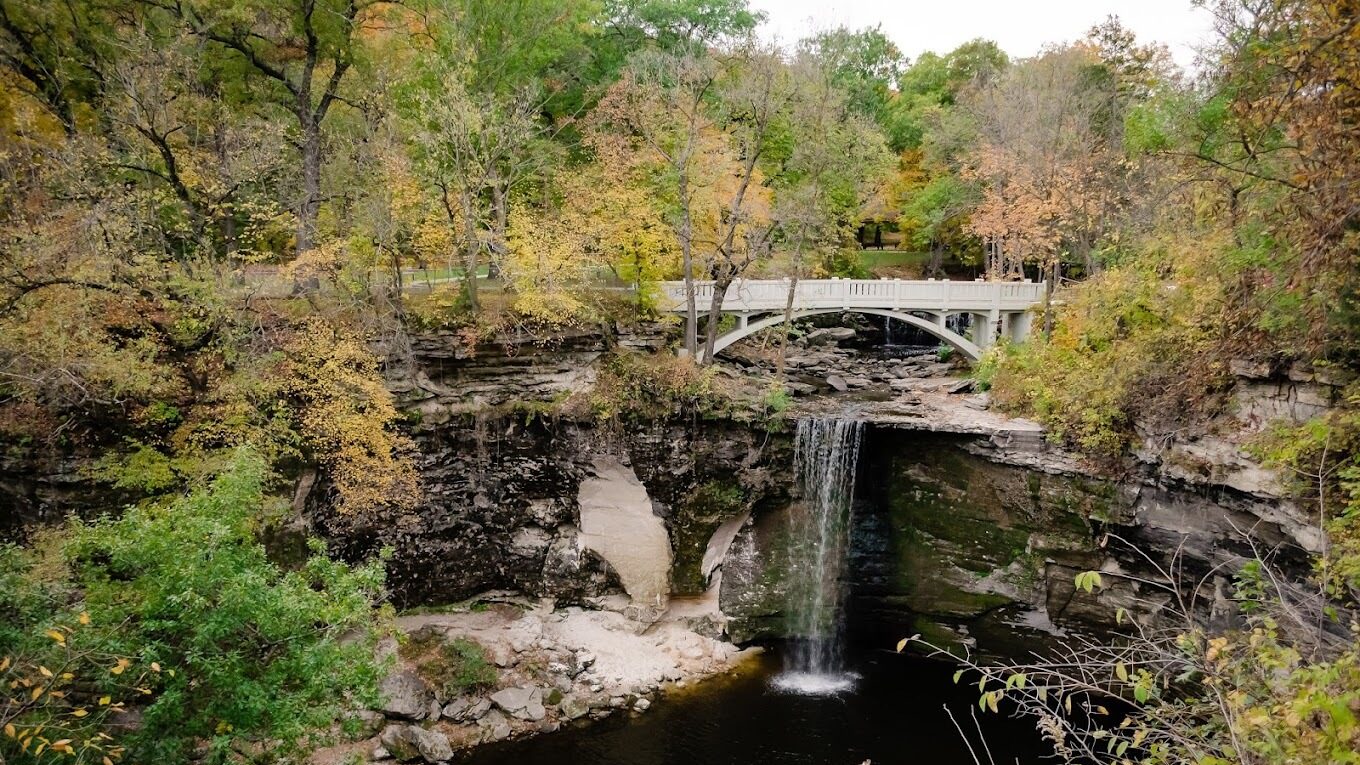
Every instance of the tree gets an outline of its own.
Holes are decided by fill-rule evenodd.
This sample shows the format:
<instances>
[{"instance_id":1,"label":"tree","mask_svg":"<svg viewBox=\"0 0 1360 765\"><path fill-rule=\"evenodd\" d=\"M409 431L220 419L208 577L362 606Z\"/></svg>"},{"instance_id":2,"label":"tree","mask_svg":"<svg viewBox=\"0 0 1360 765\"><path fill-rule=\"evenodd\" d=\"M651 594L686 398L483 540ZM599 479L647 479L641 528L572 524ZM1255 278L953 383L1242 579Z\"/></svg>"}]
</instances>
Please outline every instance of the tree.
<instances>
[{"instance_id":1,"label":"tree","mask_svg":"<svg viewBox=\"0 0 1360 765\"><path fill-rule=\"evenodd\" d=\"M890 102L888 112L881 121L893 149L899 152L919 148L925 143L928 132L932 134L939 111L954 106L961 94L971 87L982 87L1009 66L1009 59L994 42L978 39L963 44L943 57L930 51L923 54L901 72L897 97Z\"/></svg>"},{"instance_id":2,"label":"tree","mask_svg":"<svg viewBox=\"0 0 1360 765\"><path fill-rule=\"evenodd\" d=\"M727 290L734 280L744 274L758 258L770 252L772 228L769 223L769 205L761 164L784 126L796 90L789 69L776 49L747 42L727 62L728 74L721 82L716 99L725 146L718 146L718 152L728 151L735 168L720 175L719 183L708 188L714 192L713 249L709 270L713 285L707 319L703 363L712 363L723 303ZM710 163L710 167L723 167L720 161Z\"/></svg>"},{"instance_id":3,"label":"tree","mask_svg":"<svg viewBox=\"0 0 1360 765\"><path fill-rule=\"evenodd\" d=\"M418 172L435 188L462 249L465 282L470 306L477 310L477 276L482 252L488 253L491 273L496 275L508 251L507 230L513 195L541 176L558 158L552 139L570 115L554 115L558 101L583 64L583 30L595 19L592 5L582 0L442 0L426 4L426 22L433 44L420 55L404 104Z\"/></svg>"},{"instance_id":4,"label":"tree","mask_svg":"<svg viewBox=\"0 0 1360 765\"><path fill-rule=\"evenodd\" d=\"M87 2L69 2L62 5L6 0L0 4L0 65L15 75L27 94L51 112L67 135L75 135L80 125L82 107L98 107L104 88L104 67L112 52L107 48L112 37L108 18L96 4Z\"/></svg>"},{"instance_id":5,"label":"tree","mask_svg":"<svg viewBox=\"0 0 1360 765\"><path fill-rule=\"evenodd\" d=\"M1100 266L1094 254L1123 199L1121 193L1128 169L1118 137L1111 127L1117 121L1106 116L1111 81L1102 75L1098 59L1087 49L1071 48L1051 51L1014 67L970 97L967 106L977 122L979 141L966 160L962 176L981 185L982 197L967 226L985 242L989 278L1021 278L1025 261L1038 263L1051 292L1060 277L1063 252L1074 252L1090 274ZM1051 316L1046 316L1045 331L1051 331Z\"/></svg>"},{"instance_id":6,"label":"tree","mask_svg":"<svg viewBox=\"0 0 1360 765\"><path fill-rule=\"evenodd\" d=\"M890 106L906 63L906 58L882 30L881 26L854 31L841 27L816 34L799 43L805 54L816 57L830 73L836 90L854 112L872 120L887 130L891 130ZM892 135L889 143L896 143L899 137Z\"/></svg>"},{"instance_id":7,"label":"tree","mask_svg":"<svg viewBox=\"0 0 1360 765\"><path fill-rule=\"evenodd\" d=\"M525 91L509 97L469 93L455 73L449 72L439 79L440 87L419 93L412 111L419 121L408 128L415 151L416 170L437 190L439 199L462 250L463 274L470 309L478 310L478 277L484 251L503 256L508 193L538 169L544 153L534 150L540 139L539 106L543 100L536 91Z\"/></svg>"},{"instance_id":8,"label":"tree","mask_svg":"<svg viewBox=\"0 0 1360 765\"><path fill-rule=\"evenodd\" d=\"M854 94L841 88L843 59L838 52L828 50L823 38L804 42L791 66L793 94L778 145L771 151L771 183L774 193L772 216L775 243L789 258L788 273L790 280L779 358L781 372L798 280L807 273L806 255L816 253L828 258L842 247L868 197L882 185L893 162L882 135L872 121L874 115L860 113Z\"/></svg>"},{"instance_id":9,"label":"tree","mask_svg":"<svg viewBox=\"0 0 1360 765\"><path fill-rule=\"evenodd\" d=\"M91 743L107 749L107 733L98 726L115 700L141 706L141 726L113 743L134 762L188 762L197 743L208 741L211 761L224 761L239 743L267 742L285 752L304 749L312 732L331 723L347 703L375 701L379 668L371 657L376 634L375 607L382 593L383 573L377 562L355 568L326 559L316 542L302 567L285 572L269 560L255 535L254 523L264 501L265 464L248 450L241 450L212 482L167 505L129 508L121 517L74 524L57 553L69 578L47 580L25 560L0 573L0 579L21 588L0 593L0 611L7 615L0 639L0 655L15 656L19 650L55 653L50 666L62 668L67 655L80 679L60 704L27 708L7 723L29 731L46 721L76 728L67 743L81 752ZM0 736L0 753L18 750L18 736ZM37 688L55 691L55 675Z\"/></svg>"},{"instance_id":10,"label":"tree","mask_svg":"<svg viewBox=\"0 0 1360 765\"><path fill-rule=\"evenodd\" d=\"M359 32L367 16L386 3L382 0L236 0L226 3L197 0L174 0L163 5L194 34L211 44L225 57L241 67L239 71L248 80L258 82L260 87L248 89L267 103L280 106L295 119L298 135L295 141L301 168L301 190L296 206L297 224L294 252L301 254L317 244L317 220L322 200L321 176L324 162L323 122L335 103L342 100L341 85L362 54Z\"/></svg>"},{"instance_id":11,"label":"tree","mask_svg":"<svg viewBox=\"0 0 1360 765\"><path fill-rule=\"evenodd\" d=\"M750 10L747 0L605 0L605 14L610 32L606 37L622 41L617 47L624 55L652 44L664 51L684 55L700 55L705 49L750 34L764 18L763 13Z\"/></svg>"},{"instance_id":12,"label":"tree","mask_svg":"<svg viewBox=\"0 0 1360 765\"><path fill-rule=\"evenodd\" d=\"M678 243L662 206L655 201L648 175L650 168L636 152L610 153L604 145L593 161L555 172L548 202L539 208L521 204L511 219L509 259L506 272L514 287L517 311L528 317L553 323L577 322L589 315L587 292L601 271L608 270L620 281L630 286L637 308L645 312L655 306L655 282L679 272Z\"/></svg>"},{"instance_id":13,"label":"tree","mask_svg":"<svg viewBox=\"0 0 1360 765\"><path fill-rule=\"evenodd\" d=\"M595 151L616 155L641 151L665 169L666 194L674 207L674 227L681 254L682 276L686 285L686 315L683 346L693 359L698 350L697 307L695 292L695 175L702 143L717 127L708 109L719 74L717 63L705 55L643 51L631 59L622 76L601 101L591 118Z\"/></svg>"},{"instance_id":14,"label":"tree","mask_svg":"<svg viewBox=\"0 0 1360 765\"><path fill-rule=\"evenodd\" d=\"M928 251L931 257L926 269L927 276L934 278L943 275L943 256L947 248L962 249L971 236L968 232L968 217L978 205L976 188L956 175L946 172L934 176L907 192L898 225L913 246Z\"/></svg>"}]
</instances>

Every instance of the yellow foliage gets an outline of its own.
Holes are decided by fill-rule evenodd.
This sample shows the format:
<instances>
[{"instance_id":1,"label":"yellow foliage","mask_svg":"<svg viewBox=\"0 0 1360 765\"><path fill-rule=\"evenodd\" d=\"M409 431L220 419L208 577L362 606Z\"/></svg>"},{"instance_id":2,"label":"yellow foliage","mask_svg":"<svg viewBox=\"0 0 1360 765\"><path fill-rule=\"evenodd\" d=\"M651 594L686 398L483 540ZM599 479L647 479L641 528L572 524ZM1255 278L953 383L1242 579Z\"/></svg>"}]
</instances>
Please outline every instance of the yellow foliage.
<instances>
[{"instance_id":1,"label":"yellow foliage","mask_svg":"<svg viewBox=\"0 0 1360 765\"><path fill-rule=\"evenodd\" d=\"M612 174L600 163L581 167L559 179L560 207L549 211L529 211L519 204L509 217L508 238L509 252L504 264L505 274L516 295L514 309L523 315L552 323L571 323L583 319L589 308L585 298L588 285L602 270L612 271L618 278L639 289L639 299L646 302L649 284L677 272L679 253L675 235L644 187Z\"/></svg>"},{"instance_id":2,"label":"yellow foliage","mask_svg":"<svg viewBox=\"0 0 1360 765\"><path fill-rule=\"evenodd\" d=\"M409 457L414 447L408 438L395 431L398 415L393 399L383 384L377 359L356 333L330 325L319 319L307 319L286 348L288 358L286 392L298 407L298 423L308 446L324 467L336 489L338 510L355 513L382 506L403 508L413 506L419 498L417 475Z\"/></svg>"},{"instance_id":3,"label":"yellow foliage","mask_svg":"<svg viewBox=\"0 0 1360 765\"><path fill-rule=\"evenodd\" d=\"M772 215L772 190L765 184L765 176L759 167L753 168L739 209L733 208L744 173L742 161L722 132L710 130L702 133L694 176L693 218L695 226L694 237L696 244L705 245L695 249L698 255L708 254L712 260L727 259L738 261L749 255L755 260L754 249L764 246ZM724 255L721 251L727 228L733 216L737 216L736 228L732 243L733 251Z\"/></svg>"},{"instance_id":4,"label":"yellow foliage","mask_svg":"<svg viewBox=\"0 0 1360 765\"><path fill-rule=\"evenodd\" d=\"M181 379L165 373L157 358L163 349L159 337L136 312L136 307L111 294L54 286L47 290L43 300L23 310L0 317L0 357L8 360L5 383L13 383L18 398L53 403L87 404L92 402L111 403L133 398L142 400L169 399L181 393Z\"/></svg>"},{"instance_id":5,"label":"yellow foliage","mask_svg":"<svg viewBox=\"0 0 1360 765\"><path fill-rule=\"evenodd\" d=\"M1206 353L1212 346L1222 305L1221 284L1209 275L1216 246L1224 246L1213 233L1196 237L1168 237L1169 244L1149 241L1135 261L1108 270L1082 284L1060 293L1054 330L1048 339L1035 334L1025 345L1000 347L985 360L978 374L993 386L993 398L1004 407L1042 420L1052 435L1102 456L1117 456L1127 444L1135 417L1149 424L1182 417L1188 412L1210 404L1216 376L1225 370Z\"/></svg>"},{"instance_id":6,"label":"yellow foliage","mask_svg":"<svg viewBox=\"0 0 1360 765\"><path fill-rule=\"evenodd\" d=\"M426 187L413 172L409 158L400 152L391 152L382 158L381 178L393 218L410 231L410 250L421 264L439 263L452 256L456 243L463 235L461 218L450 222L447 215L431 197Z\"/></svg>"}]
</instances>

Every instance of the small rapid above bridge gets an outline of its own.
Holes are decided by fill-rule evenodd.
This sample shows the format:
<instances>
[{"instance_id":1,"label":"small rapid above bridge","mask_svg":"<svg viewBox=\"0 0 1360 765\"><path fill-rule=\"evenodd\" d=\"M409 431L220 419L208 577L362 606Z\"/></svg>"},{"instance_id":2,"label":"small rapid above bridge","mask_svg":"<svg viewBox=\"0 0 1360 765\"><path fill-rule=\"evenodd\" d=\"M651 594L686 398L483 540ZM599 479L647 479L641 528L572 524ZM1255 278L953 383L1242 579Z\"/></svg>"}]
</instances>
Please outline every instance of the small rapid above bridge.
<instances>
[{"instance_id":1,"label":"small rapid above bridge","mask_svg":"<svg viewBox=\"0 0 1360 765\"><path fill-rule=\"evenodd\" d=\"M834 278L825 280L799 280L794 291L790 318L797 319L826 313L853 312L889 317L922 329L976 361L1001 336L1020 343L1028 336L1033 318L1028 310L1043 299L1045 283L889 279L859 280ZM788 279L735 281L726 291L721 312L737 317L736 327L718 336L714 349L715 354L735 342L784 321L791 283ZM660 282L662 310L682 314L686 312L686 287L683 281ZM694 283L696 306L700 317L707 315L715 287L712 281ZM946 326L949 315L971 315L968 338Z\"/></svg>"}]
</instances>

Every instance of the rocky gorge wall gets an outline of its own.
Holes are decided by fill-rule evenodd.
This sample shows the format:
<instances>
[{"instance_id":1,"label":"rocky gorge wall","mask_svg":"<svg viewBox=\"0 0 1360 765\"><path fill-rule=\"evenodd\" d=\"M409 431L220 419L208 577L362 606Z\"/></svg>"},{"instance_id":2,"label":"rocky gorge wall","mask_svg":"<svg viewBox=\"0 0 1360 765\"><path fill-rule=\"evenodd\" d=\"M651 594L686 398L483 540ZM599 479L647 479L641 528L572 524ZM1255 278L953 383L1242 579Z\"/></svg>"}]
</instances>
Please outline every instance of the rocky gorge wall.
<instances>
[{"instance_id":1,"label":"rocky gorge wall","mask_svg":"<svg viewBox=\"0 0 1360 765\"><path fill-rule=\"evenodd\" d=\"M668 415L631 423L564 416L550 411L554 403L593 384L601 356L619 347L655 350L660 334L581 331L544 346L516 337L479 345L474 356L453 335L437 334L416 338L412 365L394 373L391 386L411 418L410 433L419 449L418 466L424 499L414 511L353 519L334 514L321 502L312 502L307 524L330 540L343 556L359 559L390 547L389 586L399 607L452 603L489 590L508 589L569 604L625 591L644 608L663 608L670 593L699 594L708 586L702 566L708 540L723 524L754 509L788 502L783 475L788 441L744 422ZM626 563L635 545L646 552Z\"/></svg>"},{"instance_id":2,"label":"rocky gorge wall","mask_svg":"<svg viewBox=\"0 0 1360 765\"><path fill-rule=\"evenodd\" d=\"M751 422L666 416L639 421L605 423L546 414L534 405L556 401L593 383L599 359L619 345L655 351L660 336L581 333L544 348L503 340L463 354L449 336L420 339L414 366L392 383L413 419L426 500L417 511L357 528L322 512L312 522L346 554L357 558L391 546L390 582L399 605L452 603L488 590L511 589L569 604L627 591L641 610L665 608L667 597L717 595L731 639L741 642L782 635L788 511L794 497L790 433ZM853 608L949 642L1041 640L1072 627L1101 628L1112 624L1116 607L1143 614L1155 612L1161 593L1120 579L1121 572L1151 578L1177 554L1187 578L1224 568L1206 580L1206 604L1222 609L1233 561L1250 552L1242 538L1245 530L1286 564L1302 567L1305 555L1321 543L1316 530L1263 470L1230 441L1212 435L1162 446L1120 477L1102 477L1072 454L1044 442L1035 425L980 412L974 397L894 390L892 401L839 407L871 423L863 450L849 575ZM1107 572L1107 586L1095 594L1075 590L1074 575L1087 569ZM637 547L650 565L632 571L616 552ZM592 514L604 520L589 529Z\"/></svg>"},{"instance_id":3,"label":"rocky gorge wall","mask_svg":"<svg viewBox=\"0 0 1360 765\"><path fill-rule=\"evenodd\" d=\"M512 334L470 348L452 332L416 336L409 362L392 365L389 384L409 418L425 498L414 511L351 518L329 511L324 491L312 490L294 529L322 535L343 556L358 560L390 547L389 584L398 607L454 603L493 590L511 590L568 604L588 604L611 593L632 595L638 616L664 608L670 598L716 597L733 640L744 641L781 635L788 509L795 498L790 429L762 421L692 417L671 410L628 421L564 415L557 404L594 386L603 360L618 350L661 351L664 327L566 332L548 342ZM852 607L951 641L1049 635L1069 625L1106 626L1118 606L1142 613L1155 609L1157 593L1113 582L1099 594L1074 592L1073 575L1087 569L1146 574L1180 550L1189 573L1227 566L1207 581L1209 602L1228 588L1232 561L1247 553L1243 532L1296 568L1324 543L1313 519L1291 503L1275 477L1243 452L1241 434L1231 428L1168 440L1149 437L1122 475L1104 477L1074 455L1044 442L1038 426L987 412L985 397L943 393L953 385L910 359L873 362L873 370L842 369L853 357L833 345L799 351L818 362L817 373L864 380L844 395L823 384L783 416L854 416L870 422L863 452L849 575ZM1276 420L1299 421L1326 409L1344 382L1316 369L1273 370L1244 364L1236 390L1235 427L1250 434ZM42 466L10 460L0 465L0 510L12 530L55 520L96 494L77 460ZM722 373L738 378L770 374L749 363Z\"/></svg>"}]
</instances>

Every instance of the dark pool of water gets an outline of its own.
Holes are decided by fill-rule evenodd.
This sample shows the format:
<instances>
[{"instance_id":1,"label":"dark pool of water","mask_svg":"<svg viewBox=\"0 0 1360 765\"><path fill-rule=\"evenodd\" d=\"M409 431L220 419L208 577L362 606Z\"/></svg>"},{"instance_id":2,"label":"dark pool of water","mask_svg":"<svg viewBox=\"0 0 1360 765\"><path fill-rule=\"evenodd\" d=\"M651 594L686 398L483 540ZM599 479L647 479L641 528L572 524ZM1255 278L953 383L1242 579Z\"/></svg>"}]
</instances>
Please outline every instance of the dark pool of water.
<instances>
[{"instance_id":1,"label":"dark pool of water","mask_svg":"<svg viewBox=\"0 0 1360 765\"><path fill-rule=\"evenodd\" d=\"M519 765L585 763L604 765L750 765L796 763L835 765L974 765L974 757L942 707L947 704L968 732L982 764L990 761L981 747L972 714L976 711L976 688L958 687L952 683L953 666L884 651L860 651L851 659L851 668L860 676L852 691L835 696L809 696L774 691L770 682L781 669L777 648L739 676L715 680L658 701L646 715L613 719L534 738L484 747L465 762L477 765ZM992 761L999 765L1039 762L1045 750L1028 722L978 712Z\"/></svg>"}]
</instances>

